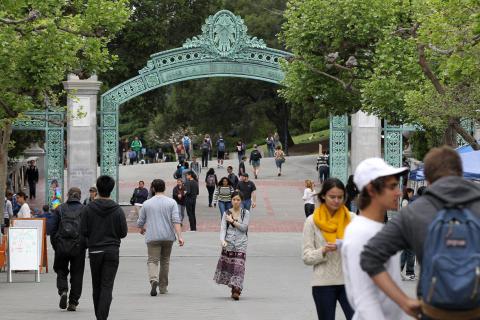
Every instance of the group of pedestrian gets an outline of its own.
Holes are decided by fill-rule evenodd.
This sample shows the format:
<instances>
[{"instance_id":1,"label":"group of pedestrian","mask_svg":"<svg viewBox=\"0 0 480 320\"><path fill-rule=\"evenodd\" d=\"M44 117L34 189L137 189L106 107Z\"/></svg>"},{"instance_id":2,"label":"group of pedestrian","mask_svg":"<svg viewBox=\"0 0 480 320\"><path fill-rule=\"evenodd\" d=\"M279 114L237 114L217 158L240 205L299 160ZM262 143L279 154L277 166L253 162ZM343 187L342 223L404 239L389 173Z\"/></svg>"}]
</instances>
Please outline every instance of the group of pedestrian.
<instances>
[{"instance_id":1,"label":"group of pedestrian","mask_svg":"<svg viewBox=\"0 0 480 320\"><path fill-rule=\"evenodd\" d=\"M401 209L386 225L384 218L387 210L397 210L401 195L400 178L409 168L394 168L378 158L372 158L362 161L357 167L353 176L358 207L358 215L345 205L348 190L339 179L325 178L318 196L320 205L305 221L303 236L303 262L313 266L312 292L319 319L335 319L335 309L338 300L347 319L399 319L405 314L420 319L480 319L480 297L478 293L480 262L476 257L480 252L480 188L477 184L463 179L462 162L456 151L448 147L433 148L423 159L428 188L422 188L416 197L412 189L406 189ZM406 276L414 279L411 255L416 255L420 266L420 276L416 299L408 297L400 288L400 254L403 250L402 264L407 266ZM313 189L310 181L306 181L304 200L309 198Z\"/></svg>"},{"instance_id":2,"label":"group of pedestrian","mask_svg":"<svg viewBox=\"0 0 480 320\"><path fill-rule=\"evenodd\" d=\"M119 264L119 249L122 238L126 237L128 230L125 215L119 205L109 197L115 186L115 181L110 176L100 176L97 180L95 189L91 189L91 196L94 192L98 193L94 199L89 198L86 205L81 203L81 190L75 187L69 189L66 202L60 205L54 210L52 227L50 239L55 252L54 263L54 270L57 275L57 289L60 297L59 302L60 309L65 309L76 312L82 291L86 252L88 248L88 252L92 281L93 301L96 319L103 320L108 318L112 296L114 282ZM70 286L69 288L68 275L70 275Z\"/></svg>"}]
</instances>

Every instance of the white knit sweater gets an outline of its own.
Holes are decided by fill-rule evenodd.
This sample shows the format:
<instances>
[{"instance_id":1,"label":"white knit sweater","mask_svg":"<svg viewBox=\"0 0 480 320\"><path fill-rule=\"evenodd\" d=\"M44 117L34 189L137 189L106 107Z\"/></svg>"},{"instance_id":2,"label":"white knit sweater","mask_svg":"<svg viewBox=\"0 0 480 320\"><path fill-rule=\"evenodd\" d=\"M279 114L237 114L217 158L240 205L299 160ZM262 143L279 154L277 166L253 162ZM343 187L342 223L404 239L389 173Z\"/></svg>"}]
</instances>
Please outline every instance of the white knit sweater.
<instances>
[{"instance_id":1,"label":"white knit sweater","mask_svg":"<svg viewBox=\"0 0 480 320\"><path fill-rule=\"evenodd\" d=\"M302 257L305 264L313 266L313 278L311 284L313 286L344 285L341 256L339 250L332 252L328 252L324 257L322 253L322 248L327 244L321 232L316 226L313 220L313 215L310 215L306 220L304 225L303 236ZM351 218L354 218L355 214L351 213Z\"/></svg>"}]
</instances>

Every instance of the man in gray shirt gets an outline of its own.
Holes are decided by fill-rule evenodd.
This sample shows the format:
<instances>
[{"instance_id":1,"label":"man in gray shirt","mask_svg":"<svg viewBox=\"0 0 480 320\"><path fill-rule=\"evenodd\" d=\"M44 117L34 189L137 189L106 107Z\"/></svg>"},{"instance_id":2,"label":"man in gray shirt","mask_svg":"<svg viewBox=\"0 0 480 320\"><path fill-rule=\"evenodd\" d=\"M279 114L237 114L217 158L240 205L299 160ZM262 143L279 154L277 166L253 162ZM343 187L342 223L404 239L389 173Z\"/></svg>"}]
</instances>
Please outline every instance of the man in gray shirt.
<instances>
[{"instance_id":1,"label":"man in gray shirt","mask_svg":"<svg viewBox=\"0 0 480 320\"><path fill-rule=\"evenodd\" d=\"M147 244L148 256L147 262L149 279L151 287L150 296L157 296L157 286L161 295L167 293L169 264L173 243L177 238L180 246L184 245L181 229L181 220L176 202L172 199L164 195L165 187L165 182L160 179L154 179L151 185L151 189L156 195L144 202L139 214L137 222L141 234L145 234L145 239ZM159 270L159 261L160 263L160 273ZM143 227L147 224L146 229Z\"/></svg>"}]
</instances>

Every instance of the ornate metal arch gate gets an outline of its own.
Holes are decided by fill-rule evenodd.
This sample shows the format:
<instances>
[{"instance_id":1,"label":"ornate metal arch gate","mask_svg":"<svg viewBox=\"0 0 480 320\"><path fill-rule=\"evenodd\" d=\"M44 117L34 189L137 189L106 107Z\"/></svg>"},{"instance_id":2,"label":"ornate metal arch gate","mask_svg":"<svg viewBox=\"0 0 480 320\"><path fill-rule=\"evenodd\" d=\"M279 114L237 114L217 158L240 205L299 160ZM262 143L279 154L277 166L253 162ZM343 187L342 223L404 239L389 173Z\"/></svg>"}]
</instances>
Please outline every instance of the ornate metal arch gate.
<instances>
[{"instance_id":1,"label":"ornate metal arch gate","mask_svg":"<svg viewBox=\"0 0 480 320\"><path fill-rule=\"evenodd\" d=\"M101 173L107 175L118 178L118 111L120 105L137 96L160 87L183 81L211 77L238 77L259 80L279 84L284 78L284 73L280 68L280 59L292 56L287 52L268 48L263 40L248 35L246 26L242 18L225 9L207 18L205 23L202 27L202 34L191 39L187 39L181 48L174 49L153 54L145 67L139 71L139 75L126 81L106 92L101 97Z\"/></svg>"},{"instance_id":2,"label":"ornate metal arch gate","mask_svg":"<svg viewBox=\"0 0 480 320\"><path fill-rule=\"evenodd\" d=\"M42 111L35 112L29 112L25 114L31 119L17 120L13 126L13 130L21 130L26 131L30 130L45 131L46 148L45 146L46 155L45 170L46 174L45 181L45 203L49 204L53 194L53 192L50 187L52 180L57 180L62 191L64 187L64 112Z\"/></svg>"}]
</instances>

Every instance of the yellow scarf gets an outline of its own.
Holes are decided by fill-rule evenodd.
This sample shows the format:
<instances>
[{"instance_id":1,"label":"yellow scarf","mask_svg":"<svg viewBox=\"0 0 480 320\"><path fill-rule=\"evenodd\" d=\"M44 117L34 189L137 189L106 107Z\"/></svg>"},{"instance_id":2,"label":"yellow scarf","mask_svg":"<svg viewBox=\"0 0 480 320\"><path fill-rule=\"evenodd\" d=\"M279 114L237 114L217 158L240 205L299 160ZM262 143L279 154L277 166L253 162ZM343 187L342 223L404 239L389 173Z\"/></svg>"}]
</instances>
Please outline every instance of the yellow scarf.
<instances>
[{"instance_id":1,"label":"yellow scarf","mask_svg":"<svg viewBox=\"0 0 480 320\"><path fill-rule=\"evenodd\" d=\"M313 219L315 224L321 231L327 243L335 243L337 239L344 239L344 232L346 227L349 223L351 219L350 217L350 213L346 206L342 205L335 213L333 217L329 212L325 204L321 204L320 207L316 208L313 214Z\"/></svg>"}]
</instances>

